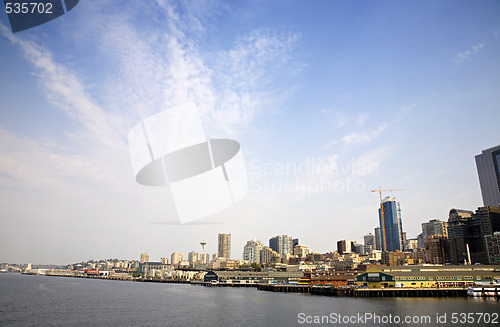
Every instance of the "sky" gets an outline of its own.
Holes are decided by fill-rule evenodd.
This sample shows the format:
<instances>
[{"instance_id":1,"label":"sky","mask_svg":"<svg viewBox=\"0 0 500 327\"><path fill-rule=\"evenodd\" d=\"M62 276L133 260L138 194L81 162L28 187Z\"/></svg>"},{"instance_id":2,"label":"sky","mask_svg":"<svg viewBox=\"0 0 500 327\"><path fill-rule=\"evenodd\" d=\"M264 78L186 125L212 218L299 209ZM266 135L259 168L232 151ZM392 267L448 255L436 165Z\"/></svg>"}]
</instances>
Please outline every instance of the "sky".
<instances>
[{"instance_id":1,"label":"sky","mask_svg":"<svg viewBox=\"0 0 500 327\"><path fill-rule=\"evenodd\" d=\"M177 252L201 251L200 241L206 240L206 253L217 252L217 233L232 233L231 257L241 258L245 242L256 238L267 244L270 237L287 233L316 252L335 252L338 239L361 240L378 226L379 194L372 189L401 189L405 191L384 192L383 196L395 196L401 204L403 228L411 239L421 233L421 224L432 219L447 220L450 208L474 210L482 204L474 156L500 143L500 2L496 1L211 1L100 1L82 0L72 11L43 25L13 34L5 12L0 12L0 258L0 262L44 264L64 264L105 258L138 259L146 251L153 262ZM229 138L240 142L248 179L248 193L234 205L194 223L181 224L171 212L172 200L167 188L140 185L136 182L128 145L128 132L145 118L186 103L195 103L208 138Z\"/></svg>"}]
</instances>

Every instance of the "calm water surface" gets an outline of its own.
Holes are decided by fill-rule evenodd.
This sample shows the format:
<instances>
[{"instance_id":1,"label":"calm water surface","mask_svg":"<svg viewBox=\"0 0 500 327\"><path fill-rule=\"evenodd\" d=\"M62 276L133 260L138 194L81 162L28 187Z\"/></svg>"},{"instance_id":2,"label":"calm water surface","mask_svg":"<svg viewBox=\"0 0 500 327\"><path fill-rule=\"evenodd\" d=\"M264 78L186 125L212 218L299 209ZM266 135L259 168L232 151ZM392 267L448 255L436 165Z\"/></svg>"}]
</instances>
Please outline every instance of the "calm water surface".
<instances>
[{"instance_id":1,"label":"calm water surface","mask_svg":"<svg viewBox=\"0 0 500 327\"><path fill-rule=\"evenodd\" d=\"M500 313L500 303L494 300L455 298L447 299L425 298L340 298L291 293L278 293L258 291L254 288L207 287L182 284L141 283L133 282L8 274L0 274L0 326L249 326L318 326L307 321L314 321L315 316L326 316L321 325L342 326L496 326L500 324L477 323L478 313L488 313L492 315ZM424 324L408 323L374 323L374 321L356 320L351 323L338 323L339 316L364 316L367 313L376 314L381 319L388 319L389 315L417 319L421 316L431 317L431 323ZM474 313L475 323L451 324L452 314ZM446 313L446 323L436 323L436 314L442 316Z\"/></svg>"}]
</instances>

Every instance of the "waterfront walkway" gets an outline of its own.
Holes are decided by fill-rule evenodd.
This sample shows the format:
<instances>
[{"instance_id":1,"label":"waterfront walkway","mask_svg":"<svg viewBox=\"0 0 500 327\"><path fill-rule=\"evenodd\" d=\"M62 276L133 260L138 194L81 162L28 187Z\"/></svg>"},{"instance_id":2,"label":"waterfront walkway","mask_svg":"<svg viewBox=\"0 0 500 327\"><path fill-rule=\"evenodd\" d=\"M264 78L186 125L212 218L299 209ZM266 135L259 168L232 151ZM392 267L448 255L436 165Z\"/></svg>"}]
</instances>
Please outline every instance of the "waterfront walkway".
<instances>
[{"instance_id":1,"label":"waterfront walkway","mask_svg":"<svg viewBox=\"0 0 500 327\"><path fill-rule=\"evenodd\" d=\"M98 279L128 281L154 283L164 283L187 284L196 286L233 287L253 287L263 291L279 292L308 293L315 295L332 296L361 297L467 297L467 289L463 288L391 288L375 289L325 286L311 285L281 284L234 283L221 283L213 284L208 282L179 279L126 278L102 276L80 276L58 275L52 275L48 274L48 276L70 277Z\"/></svg>"}]
</instances>

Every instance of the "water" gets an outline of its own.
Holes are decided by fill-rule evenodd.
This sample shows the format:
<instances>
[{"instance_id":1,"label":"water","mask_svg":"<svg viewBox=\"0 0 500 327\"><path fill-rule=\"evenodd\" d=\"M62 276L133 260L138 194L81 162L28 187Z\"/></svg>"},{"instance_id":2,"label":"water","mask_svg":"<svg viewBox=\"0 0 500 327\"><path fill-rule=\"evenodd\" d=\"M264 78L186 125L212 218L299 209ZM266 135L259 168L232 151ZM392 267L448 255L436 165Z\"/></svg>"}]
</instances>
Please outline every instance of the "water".
<instances>
[{"instance_id":1,"label":"water","mask_svg":"<svg viewBox=\"0 0 500 327\"><path fill-rule=\"evenodd\" d=\"M478 313L487 313L491 316L500 312L500 303L494 300L455 298L442 299L428 298L341 298L292 293L278 293L259 291L253 288L207 287L182 284L145 283L119 281L9 274L0 274L0 326L206 326L308 326L307 321L314 321L314 316L328 316L330 322L340 319L337 315L357 317L366 313L378 314L379 319L388 319L389 315L403 317L408 316L412 319L418 319L422 316L429 316L432 323L386 323L363 320L341 325L354 326L491 326L498 325L499 320L493 324L477 323ZM452 324L451 319L454 312L457 320L460 313L473 313L474 323ZM446 312L446 323L437 324L436 314L443 316ZM339 325L324 321L326 325Z\"/></svg>"}]
</instances>

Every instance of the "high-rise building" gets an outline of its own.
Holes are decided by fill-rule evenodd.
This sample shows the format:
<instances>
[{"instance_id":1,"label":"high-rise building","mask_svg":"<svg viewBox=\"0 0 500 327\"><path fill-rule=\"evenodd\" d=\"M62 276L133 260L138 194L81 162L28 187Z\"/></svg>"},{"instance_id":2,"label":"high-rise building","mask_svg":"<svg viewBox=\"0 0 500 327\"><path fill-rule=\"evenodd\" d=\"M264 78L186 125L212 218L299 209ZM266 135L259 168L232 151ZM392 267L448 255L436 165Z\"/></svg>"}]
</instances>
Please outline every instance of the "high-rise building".
<instances>
[{"instance_id":1,"label":"high-rise building","mask_svg":"<svg viewBox=\"0 0 500 327\"><path fill-rule=\"evenodd\" d=\"M231 234L218 234L218 257L221 258L230 259L231 243Z\"/></svg>"},{"instance_id":2,"label":"high-rise building","mask_svg":"<svg viewBox=\"0 0 500 327\"><path fill-rule=\"evenodd\" d=\"M363 244L359 244L357 241L353 241L352 244L352 252L355 253L360 254L364 254L364 246Z\"/></svg>"},{"instance_id":3,"label":"high-rise building","mask_svg":"<svg viewBox=\"0 0 500 327\"><path fill-rule=\"evenodd\" d=\"M171 255L171 264L175 266L177 266L180 262L184 260L184 254L182 253L177 252L173 252Z\"/></svg>"},{"instance_id":4,"label":"high-rise building","mask_svg":"<svg viewBox=\"0 0 500 327\"><path fill-rule=\"evenodd\" d=\"M345 254L348 253L353 253L353 241L351 240L339 240L341 241L337 241L337 251L339 255Z\"/></svg>"},{"instance_id":5,"label":"high-rise building","mask_svg":"<svg viewBox=\"0 0 500 327\"><path fill-rule=\"evenodd\" d=\"M489 235L485 236L485 239L488 256L489 264L496 265L500 265L500 232L496 232L492 234L494 235Z\"/></svg>"},{"instance_id":6,"label":"high-rise building","mask_svg":"<svg viewBox=\"0 0 500 327\"><path fill-rule=\"evenodd\" d=\"M412 238L414 239L406 239L405 242L404 250L406 251L413 252L417 252L418 248L418 239L416 238Z\"/></svg>"},{"instance_id":7,"label":"high-rise building","mask_svg":"<svg viewBox=\"0 0 500 327\"><path fill-rule=\"evenodd\" d=\"M483 201L483 206L500 206L500 145L495 147L485 150L480 154L475 156L476 163Z\"/></svg>"},{"instance_id":8,"label":"high-rise building","mask_svg":"<svg viewBox=\"0 0 500 327\"><path fill-rule=\"evenodd\" d=\"M267 264L271 263L280 262L281 257L280 254L269 247L265 246L263 246L261 252L261 263Z\"/></svg>"},{"instance_id":9,"label":"high-rise building","mask_svg":"<svg viewBox=\"0 0 500 327\"><path fill-rule=\"evenodd\" d=\"M199 253L193 251L188 253L188 259L189 265L193 268L198 260Z\"/></svg>"},{"instance_id":10,"label":"high-rise building","mask_svg":"<svg viewBox=\"0 0 500 327\"><path fill-rule=\"evenodd\" d=\"M496 232L500 232L500 207L489 206L487 207L481 207L476 210L475 214L480 220L481 228L481 232L483 236L492 235Z\"/></svg>"},{"instance_id":11,"label":"high-rise building","mask_svg":"<svg viewBox=\"0 0 500 327\"><path fill-rule=\"evenodd\" d=\"M279 253L282 258L286 257L287 254L292 254L293 252L293 240L291 236L285 235L280 235L274 237L269 240L269 247L275 251Z\"/></svg>"},{"instance_id":12,"label":"high-rise building","mask_svg":"<svg viewBox=\"0 0 500 327\"><path fill-rule=\"evenodd\" d=\"M149 262L149 254L147 253L142 253L140 257L140 263L145 263Z\"/></svg>"},{"instance_id":13,"label":"high-rise building","mask_svg":"<svg viewBox=\"0 0 500 327\"><path fill-rule=\"evenodd\" d=\"M381 208L378 209L379 215L379 220L381 232L381 241L382 251L395 251L397 250L402 251L404 247L404 239L402 225L400 204L392 197L387 197L382 201L383 213L383 219L382 216Z\"/></svg>"},{"instance_id":14,"label":"high-rise building","mask_svg":"<svg viewBox=\"0 0 500 327\"><path fill-rule=\"evenodd\" d=\"M375 238L374 234L370 233L369 233L365 235L364 236L364 245L374 245L375 243Z\"/></svg>"},{"instance_id":15,"label":"high-rise building","mask_svg":"<svg viewBox=\"0 0 500 327\"><path fill-rule=\"evenodd\" d=\"M450 261L450 249L448 237L443 235L436 234L432 234L426 239L425 244L425 258L427 263L443 265Z\"/></svg>"},{"instance_id":16,"label":"high-rise building","mask_svg":"<svg viewBox=\"0 0 500 327\"><path fill-rule=\"evenodd\" d=\"M451 262L454 264L461 264L465 262L471 264L480 263L487 264L488 260L483 230L490 227L482 225L491 225L490 219L485 217L489 211L479 209L475 212L457 209L451 209L448 221L448 233L450 244Z\"/></svg>"},{"instance_id":17,"label":"high-rise building","mask_svg":"<svg viewBox=\"0 0 500 327\"><path fill-rule=\"evenodd\" d=\"M375 248L373 249L380 251L382 250L382 244L381 231L380 227L376 227L374 230L375 240Z\"/></svg>"},{"instance_id":18,"label":"high-rise building","mask_svg":"<svg viewBox=\"0 0 500 327\"><path fill-rule=\"evenodd\" d=\"M207 253L202 253L204 254L200 254L199 259L199 263L202 264L208 264L210 261L210 255Z\"/></svg>"},{"instance_id":19,"label":"high-rise building","mask_svg":"<svg viewBox=\"0 0 500 327\"><path fill-rule=\"evenodd\" d=\"M306 257L311 251L307 246L303 245L297 245L293 247L295 248L294 249L293 254L299 257L300 258Z\"/></svg>"},{"instance_id":20,"label":"high-rise building","mask_svg":"<svg viewBox=\"0 0 500 327\"><path fill-rule=\"evenodd\" d=\"M254 238L254 239L246 242L248 243L244 246L243 255L243 260L247 260L251 263L260 263L261 261L261 251L264 245L260 240Z\"/></svg>"},{"instance_id":21,"label":"high-rise building","mask_svg":"<svg viewBox=\"0 0 500 327\"><path fill-rule=\"evenodd\" d=\"M433 219L428 222L422 223L422 241L425 247L425 243L428 237L432 235L442 235L448 237L448 222L446 221L441 221L437 219Z\"/></svg>"}]
</instances>

